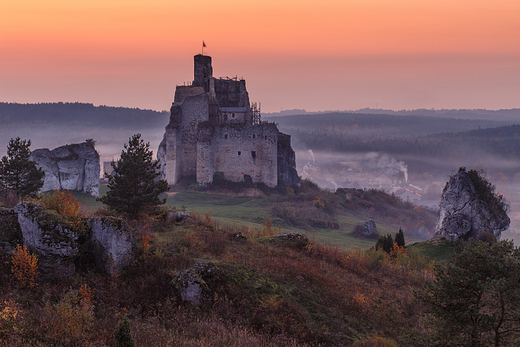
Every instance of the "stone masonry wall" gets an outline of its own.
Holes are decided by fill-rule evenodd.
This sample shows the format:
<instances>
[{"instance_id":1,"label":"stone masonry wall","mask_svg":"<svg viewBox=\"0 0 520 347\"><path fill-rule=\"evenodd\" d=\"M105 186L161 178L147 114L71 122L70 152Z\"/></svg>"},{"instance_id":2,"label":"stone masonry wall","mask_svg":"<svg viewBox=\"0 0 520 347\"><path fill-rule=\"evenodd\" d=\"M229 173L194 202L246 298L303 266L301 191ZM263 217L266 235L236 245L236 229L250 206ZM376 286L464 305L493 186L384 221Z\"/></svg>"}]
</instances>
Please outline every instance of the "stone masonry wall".
<instances>
[{"instance_id":1,"label":"stone masonry wall","mask_svg":"<svg viewBox=\"0 0 520 347\"><path fill-rule=\"evenodd\" d=\"M205 128L199 129L199 140L197 144L197 171L196 175L197 183L202 186L205 186L213 182L213 176L215 172L215 149L213 143L214 127Z\"/></svg>"},{"instance_id":2,"label":"stone masonry wall","mask_svg":"<svg viewBox=\"0 0 520 347\"><path fill-rule=\"evenodd\" d=\"M246 127L216 127L211 140L214 150L215 163L214 168L214 172L223 172L224 176L227 180L239 182L244 180L244 174L250 175L255 183L262 182L271 187L277 186L277 141L278 131L275 124L271 123ZM198 158L200 158L199 164L202 168L204 156L201 152ZM206 176L208 183L212 181L212 177L210 178Z\"/></svg>"},{"instance_id":3,"label":"stone masonry wall","mask_svg":"<svg viewBox=\"0 0 520 347\"><path fill-rule=\"evenodd\" d=\"M188 176L192 175L196 172L197 162L197 142L198 124L201 122L209 121L209 102L207 94L201 94L199 95L186 97L181 106L182 108L182 118L178 133L181 135L179 153L182 159L180 162L181 176Z\"/></svg>"}]
</instances>

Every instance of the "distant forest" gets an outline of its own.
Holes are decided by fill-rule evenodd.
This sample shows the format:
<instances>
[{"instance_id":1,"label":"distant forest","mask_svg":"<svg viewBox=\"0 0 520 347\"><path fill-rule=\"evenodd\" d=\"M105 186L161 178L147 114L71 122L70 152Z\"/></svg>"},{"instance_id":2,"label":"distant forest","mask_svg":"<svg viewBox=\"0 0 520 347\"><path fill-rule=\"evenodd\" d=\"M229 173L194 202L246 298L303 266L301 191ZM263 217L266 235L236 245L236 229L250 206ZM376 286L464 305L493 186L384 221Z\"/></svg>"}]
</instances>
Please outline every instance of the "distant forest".
<instances>
[{"instance_id":1,"label":"distant forest","mask_svg":"<svg viewBox=\"0 0 520 347\"><path fill-rule=\"evenodd\" d=\"M145 128L164 127L168 121L168 112L160 112L152 110L144 110L133 108L101 106L97 106L87 103L60 103L17 104L19 103L0 103L0 125L11 125L20 123L29 124L41 124L69 126L76 125L91 127L118 128L122 127L135 128Z\"/></svg>"},{"instance_id":2,"label":"distant forest","mask_svg":"<svg viewBox=\"0 0 520 347\"><path fill-rule=\"evenodd\" d=\"M321 151L332 153L357 153L374 152L383 153L393 156L396 160L405 162L411 175L421 175L427 173L440 176L448 174L460 166L475 166L491 172L499 171L511 177L520 171L520 126L513 121L486 119L476 120L418 116L404 116L373 114L331 113L332 114L287 116L266 119L277 122L281 129L292 135L295 149Z\"/></svg>"}]
</instances>

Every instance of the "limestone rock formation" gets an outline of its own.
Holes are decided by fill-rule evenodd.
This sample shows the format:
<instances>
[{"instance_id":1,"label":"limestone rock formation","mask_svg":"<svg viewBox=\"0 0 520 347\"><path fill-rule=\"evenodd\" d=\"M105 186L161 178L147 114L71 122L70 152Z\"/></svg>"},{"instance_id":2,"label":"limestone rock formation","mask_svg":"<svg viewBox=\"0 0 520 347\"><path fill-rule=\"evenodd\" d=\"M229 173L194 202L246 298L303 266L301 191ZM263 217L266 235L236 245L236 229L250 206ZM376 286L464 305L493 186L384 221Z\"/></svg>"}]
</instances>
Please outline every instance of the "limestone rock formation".
<instances>
[{"instance_id":1,"label":"limestone rock formation","mask_svg":"<svg viewBox=\"0 0 520 347\"><path fill-rule=\"evenodd\" d=\"M85 219L84 227L79 229L62 216L53 211L45 209L40 203L22 202L12 209L0 208L0 251L10 255L17 245L25 244L32 252L37 254L41 271L46 277L55 278L63 278L72 276L76 270L75 261L82 252L93 253L92 255L100 269L110 274L118 273L133 260L135 243L132 233L124 221L113 217L98 217ZM90 242L94 245L93 249L84 246Z\"/></svg>"},{"instance_id":2,"label":"limestone rock formation","mask_svg":"<svg viewBox=\"0 0 520 347\"><path fill-rule=\"evenodd\" d=\"M451 241L477 239L481 233L486 232L494 234L497 239L500 239L501 233L509 227L510 223L510 219L507 215L506 211L507 209L501 197L496 195L493 188L490 183L477 172L473 170L467 171L462 167L457 174L452 176L443 191L440 204L440 213L436 228L435 237L443 237Z\"/></svg>"},{"instance_id":3,"label":"limestone rock formation","mask_svg":"<svg viewBox=\"0 0 520 347\"><path fill-rule=\"evenodd\" d=\"M50 150L46 148L34 150L31 155L31 160L35 161L37 166L45 172L44 181L42 191L64 189L81 191L87 194L97 197L99 196L99 182L100 168L99 155L95 149L93 141L88 141L78 144L71 144L63 146Z\"/></svg>"},{"instance_id":4,"label":"limestone rock formation","mask_svg":"<svg viewBox=\"0 0 520 347\"><path fill-rule=\"evenodd\" d=\"M123 268L130 263L133 258L134 239L130 230L124 221L113 217L98 217L88 219L88 224L92 231L92 240L94 243L94 255L97 264L101 269L110 274L120 273Z\"/></svg>"},{"instance_id":5,"label":"limestone rock formation","mask_svg":"<svg viewBox=\"0 0 520 347\"><path fill-rule=\"evenodd\" d=\"M18 220L24 242L30 250L38 254L38 259L42 272L50 277L68 277L73 275L75 271L74 257L78 255L78 236L72 229L69 223L57 214L50 211L45 210L41 204L29 202L23 202L14 207L14 211L18 216Z\"/></svg>"},{"instance_id":6,"label":"limestone rock formation","mask_svg":"<svg viewBox=\"0 0 520 347\"><path fill-rule=\"evenodd\" d=\"M379 235L376 224L373 220L369 219L364 222L358 222L356 226L354 228L353 235L368 238L377 238L380 236Z\"/></svg>"}]
</instances>

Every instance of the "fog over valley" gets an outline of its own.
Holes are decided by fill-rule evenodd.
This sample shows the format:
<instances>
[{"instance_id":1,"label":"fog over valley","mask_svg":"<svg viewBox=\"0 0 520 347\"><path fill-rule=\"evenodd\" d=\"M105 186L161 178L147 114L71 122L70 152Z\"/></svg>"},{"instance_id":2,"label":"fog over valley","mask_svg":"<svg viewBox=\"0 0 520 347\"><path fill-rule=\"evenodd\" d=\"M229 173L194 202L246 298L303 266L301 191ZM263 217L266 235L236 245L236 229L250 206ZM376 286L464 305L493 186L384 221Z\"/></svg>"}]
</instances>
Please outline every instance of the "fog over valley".
<instances>
[{"instance_id":1,"label":"fog over valley","mask_svg":"<svg viewBox=\"0 0 520 347\"><path fill-rule=\"evenodd\" d=\"M264 116L262 120L277 123L281 131L292 135L292 145L295 151L298 174L315 182L320 186L334 191L336 188L381 189L418 204L437 208L441 191L450 176L461 167L483 170L510 204L512 224L509 230L503 234L503 238L514 238L520 230L520 127L517 123L520 118L520 110L487 111L483 110L425 110L409 111L379 113L374 110L361 110L357 112L340 112L275 116ZM164 130L169 121L169 112L102 106L78 103L18 104L0 103L0 155L4 156L9 139L18 136L32 141L31 149L44 148L52 149L66 144L83 142L87 139L94 139L102 162L117 159L129 137L139 132L155 153L164 134Z\"/></svg>"}]
</instances>

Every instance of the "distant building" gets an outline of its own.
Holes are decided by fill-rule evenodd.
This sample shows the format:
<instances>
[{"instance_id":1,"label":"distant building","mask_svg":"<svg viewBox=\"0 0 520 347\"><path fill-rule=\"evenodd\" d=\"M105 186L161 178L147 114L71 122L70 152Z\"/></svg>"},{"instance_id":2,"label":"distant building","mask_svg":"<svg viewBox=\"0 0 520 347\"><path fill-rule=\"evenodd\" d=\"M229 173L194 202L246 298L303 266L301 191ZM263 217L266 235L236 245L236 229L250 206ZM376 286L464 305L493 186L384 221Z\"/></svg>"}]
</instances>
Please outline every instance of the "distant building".
<instances>
[{"instance_id":1,"label":"distant building","mask_svg":"<svg viewBox=\"0 0 520 347\"><path fill-rule=\"evenodd\" d=\"M199 185L204 186L212 183L215 173L222 173L226 180L238 182L249 178L254 182L263 183L271 187L281 184L289 186L301 185L295 166L295 155L290 143L290 136L279 131L275 123L262 122L259 109L255 103L251 104L244 79L213 78L212 57L198 54L194 58L194 79L192 85L177 86L171 109L170 121L166 127L166 131L157 153L161 166L161 176L172 186L182 177L194 176Z\"/></svg>"}]
</instances>

